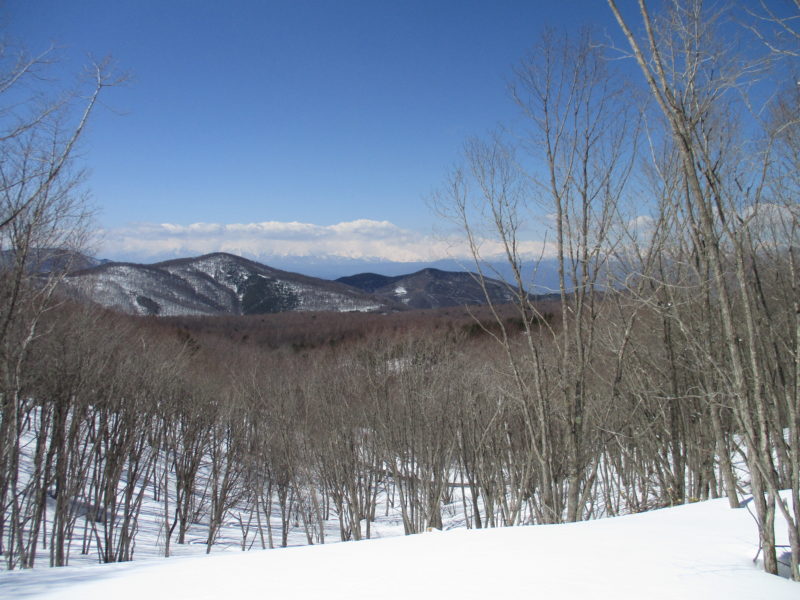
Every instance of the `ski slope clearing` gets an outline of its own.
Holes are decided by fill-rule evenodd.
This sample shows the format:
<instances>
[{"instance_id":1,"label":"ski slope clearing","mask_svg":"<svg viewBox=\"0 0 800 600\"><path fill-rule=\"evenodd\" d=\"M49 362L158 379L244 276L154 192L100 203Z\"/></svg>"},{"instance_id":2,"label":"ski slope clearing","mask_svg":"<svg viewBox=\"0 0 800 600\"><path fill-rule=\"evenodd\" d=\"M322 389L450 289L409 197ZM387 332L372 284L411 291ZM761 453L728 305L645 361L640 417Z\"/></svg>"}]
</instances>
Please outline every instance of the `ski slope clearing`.
<instances>
[{"instance_id":1,"label":"ski slope clearing","mask_svg":"<svg viewBox=\"0 0 800 600\"><path fill-rule=\"evenodd\" d=\"M800 598L800 584L763 573L752 561L757 548L755 523L746 509L731 510L724 499L633 515L572 524L476 530L461 529L369 541L195 557L144 560L129 563L0 573L0 598L80 600L205 599L252 597L253 592L275 598L385 599L534 597L568 599L715 599Z\"/></svg>"}]
</instances>

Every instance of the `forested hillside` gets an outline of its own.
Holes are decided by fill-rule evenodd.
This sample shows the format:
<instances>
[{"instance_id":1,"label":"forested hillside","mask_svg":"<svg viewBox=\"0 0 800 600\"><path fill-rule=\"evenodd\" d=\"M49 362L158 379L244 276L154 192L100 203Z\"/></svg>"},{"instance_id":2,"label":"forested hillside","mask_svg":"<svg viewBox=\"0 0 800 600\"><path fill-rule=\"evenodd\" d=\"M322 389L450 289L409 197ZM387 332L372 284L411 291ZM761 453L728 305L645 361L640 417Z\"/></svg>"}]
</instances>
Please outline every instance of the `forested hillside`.
<instances>
[{"instance_id":1,"label":"forested hillside","mask_svg":"<svg viewBox=\"0 0 800 600\"><path fill-rule=\"evenodd\" d=\"M4 525L7 567L31 565L37 552L46 547L53 565L66 564L70 557L87 551L111 562L135 557L137 522L146 490L163 502L165 545L183 544L197 522L209 523L208 548L233 509L263 524L274 509L284 516L272 543L285 545L292 521L308 532L309 541L324 542L324 522L337 518L341 540L369 538L378 498L390 497L407 534L442 526L442 506L463 498L466 526L478 528L531 523L555 523L570 519L570 412L554 393L545 413L523 402L511 387L516 376L494 337L505 331L511 352L524 353L531 337L542 350L543 369L558 369L558 354L550 336L561 326L549 316L526 327L508 321L505 328L468 327L465 316L426 315L374 331L370 315L349 315L350 325L360 335L343 335L336 344L323 334L312 343L288 339L278 344L243 343L227 334L254 317L231 321L197 321L211 328L199 332L164 320L145 322L84 307L67 305L46 315L41 325L50 333L31 344L22 373L19 424L5 459L20 465L19 476L7 485L18 511L7 513ZM663 373L658 345L638 344L636 360L628 360L619 378L592 377L581 448L587 464L576 519L609 516L724 495L728 492L720 448L735 460L738 446L732 413L696 399L641 398L640 373ZM631 335L649 340L658 320L654 310ZM597 325L606 336L618 330L621 323L610 318ZM547 463L538 455L539 431L547 431ZM615 365L615 351L610 348L593 358ZM334 315L316 315L322 331ZM693 377L688 369L681 368L681 379Z\"/></svg>"}]
</instances>

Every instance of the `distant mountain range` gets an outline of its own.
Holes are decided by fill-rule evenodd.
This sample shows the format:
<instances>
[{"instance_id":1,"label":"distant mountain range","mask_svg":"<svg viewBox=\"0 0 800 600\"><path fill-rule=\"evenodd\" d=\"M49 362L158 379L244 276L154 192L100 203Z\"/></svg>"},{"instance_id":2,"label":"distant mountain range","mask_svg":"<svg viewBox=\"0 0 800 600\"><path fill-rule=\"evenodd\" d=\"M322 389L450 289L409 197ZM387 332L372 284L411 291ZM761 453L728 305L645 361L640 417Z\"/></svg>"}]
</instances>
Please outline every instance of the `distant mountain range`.
<instances>
[{"instance_id":1,"label":"distant mountain range","mask_svg":"<svg viewBox=\"0 0 800 600\"><path fill-rule=\"evenodd\" d=\"M26 269L32 273L48 273L56 271L74 271L91 268L112 261L96 259L76 251L56 248L33 248L26 257ZM0 267L7 267L13 264L17 256L13 250L5 250L0 253Z\"/></svg>"},{"instance_id":2,"label":"distant mountain range","mask_svg":"<svg viewBox=\"0 0 800 600\"><path fill-rule=\"evenodd\" d=\"M474 274L427 268L409 275L391 276L365 273L332 281L280 270L240 257L224 253L215 253L197 257L172 260L151 264L138 264L95 261L86 268L72 271L64 278L63 288L69 295L131 314L170 316L184 315L255 314L295 311L359 311L380 312L486 303L486 297ZM485 284L492 302L503 303L512 301L512 291L501 281L486 279Z\"/></svg>"}]
</instances>

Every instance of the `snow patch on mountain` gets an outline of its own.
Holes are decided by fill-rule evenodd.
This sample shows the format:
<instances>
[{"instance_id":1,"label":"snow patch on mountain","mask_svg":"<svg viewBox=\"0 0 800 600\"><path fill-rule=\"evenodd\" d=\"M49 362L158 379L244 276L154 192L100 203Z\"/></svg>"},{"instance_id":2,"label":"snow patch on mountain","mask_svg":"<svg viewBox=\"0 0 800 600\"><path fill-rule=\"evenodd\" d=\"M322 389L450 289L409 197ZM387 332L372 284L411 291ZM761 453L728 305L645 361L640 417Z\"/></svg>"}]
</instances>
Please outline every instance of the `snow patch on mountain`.
<instances>
[{"instance_id":1,"label":"snow patch on mountain","mask_svg":"<svg viewBox=\"0 0 800 600\"><path fill-rule=\"evenodd\" d=\"M190 259L179 259L151 265L139 265L123 263L109 263L74 273L65 278L64 286L67 291L107 307L132 314L168 316L182 315L253 314L292 311L371 311L387 309L387 304L370 295L341 284L278 270L237 256L219 253Z\"/></svg>"}]
</instances>

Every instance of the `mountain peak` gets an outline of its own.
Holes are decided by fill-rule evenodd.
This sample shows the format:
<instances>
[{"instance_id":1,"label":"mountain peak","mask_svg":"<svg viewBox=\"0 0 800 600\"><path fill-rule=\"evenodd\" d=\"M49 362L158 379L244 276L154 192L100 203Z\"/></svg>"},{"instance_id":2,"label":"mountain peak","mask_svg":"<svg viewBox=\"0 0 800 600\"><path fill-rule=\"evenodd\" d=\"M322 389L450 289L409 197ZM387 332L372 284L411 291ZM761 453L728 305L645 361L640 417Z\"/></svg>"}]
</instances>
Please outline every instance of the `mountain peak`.
<instances>
[{"instance_id":1,"label":"mountain peak","mask_svg":"<svg viewBox=\"0 0 800 600\"><path fill-rule=\"evenodd\" d=\"M178 258L152 264L108 263L68 274L62 287L69 293L127 313L145 315L185 315L252 314L293 311L385 311L485 304L489 301L499 304L514 301L514 291L502 281L486 279L480 284L477 275L462 271L448 271L430 267L405 275L390 276L367 272L331 281L281 270L227 252L216 252L193 257Z\"/></svg>"},{"instance_id":2,"label":"mountain peak","mask_svg":"<svg viewBox=\"0 0 800 600\"><path fill-rule=\"evenodd\" d=\"M365 273L337 279L338 281L370 293L395 300L410 308L431 308L483 304L487 303L487 291L491 302L501 304L513 301L514 297L511 289L502 281L484 278L486 293L481 286L477 275L467 272L452 272L429 267L410 274L390 277L369 273Z\"/></svg>"},{"instance_id":3,"label":"mountain peak","mask_svg":"<svg viewBox=\"0 0 800 600\"><path fill-rule=\"evenodd\" d=\"M371 311L390 310L396 306L389 300L376 298L357 289L338 283L283 271L231 254L218 252L195 257L181 258L148 265L113 263L71 274L64 280L64 287L69 293L127 313L145 315L170 315L257 314L290 311Z\"/></svg>"}]
</instances>

